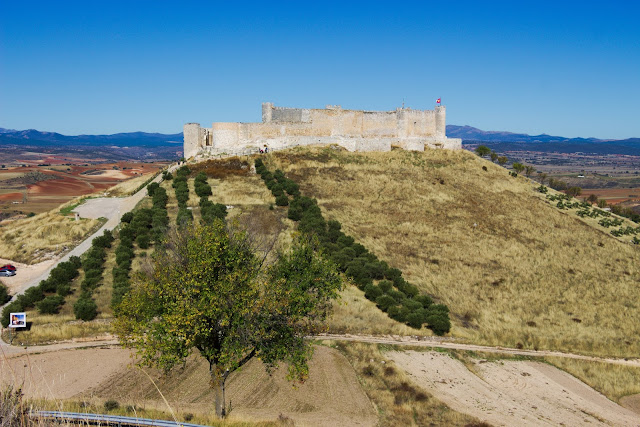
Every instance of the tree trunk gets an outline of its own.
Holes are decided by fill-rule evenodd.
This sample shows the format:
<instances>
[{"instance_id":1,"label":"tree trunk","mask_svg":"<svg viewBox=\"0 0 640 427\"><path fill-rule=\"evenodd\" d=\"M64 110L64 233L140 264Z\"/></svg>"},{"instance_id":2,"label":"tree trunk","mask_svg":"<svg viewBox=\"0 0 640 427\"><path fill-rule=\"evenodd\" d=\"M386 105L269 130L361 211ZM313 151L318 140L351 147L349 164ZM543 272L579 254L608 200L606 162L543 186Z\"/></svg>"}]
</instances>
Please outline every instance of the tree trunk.
<instances>
[{"instance_id":1,"label":"tree trunk","mask_svg":"<svg viewBox=\"0 0 640 427\"><path fill-rule=\"evenodd\" d=\"M214 391L215 407L216 416L220 418L225 418L226 414L226 410L225 393L224 387L226 379L226 376L220 376L216 370L214 364L210 361L210 369L211 385Z\"/></svg>"}]
</instances>

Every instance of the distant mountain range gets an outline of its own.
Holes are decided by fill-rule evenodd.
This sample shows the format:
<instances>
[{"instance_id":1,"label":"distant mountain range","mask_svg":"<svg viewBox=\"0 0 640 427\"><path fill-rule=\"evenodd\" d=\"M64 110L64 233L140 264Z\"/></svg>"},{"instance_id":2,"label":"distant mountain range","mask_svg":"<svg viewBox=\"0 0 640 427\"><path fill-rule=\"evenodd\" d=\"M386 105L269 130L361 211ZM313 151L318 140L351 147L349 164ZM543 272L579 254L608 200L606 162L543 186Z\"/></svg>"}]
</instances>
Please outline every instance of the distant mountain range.
<instances>
[{"instance_id":1,"label":"distant mountain range","mask_svg":"<svg viewBox=\"0 0 640 427\"><path fill-rule=\"evenodd\" d=\"M446 133L448 137L461 138L464 145L471 145L484 144L498 152L513 151L527 151L573 153L578 152L602 154L613 154L640 155L640 138L632 138L621 140L607 140L592 138L569 138L544 134L534 135L495 131L485 131L469 126L446 125Z\"/></svg>"},{"instance_id":2,"label":"distant mountain range","mask_svg":"<svg viewBox=\"0 0 640 427\"><path fill-rule=\"evenodd\" d=\"M64 145L97 145L130 146L147 147L162 146L164 147L182 145L183 141L182 133L173 134L147 133L143 132L121 133L109 135L88 135L68 136L57 133L49 132L43 132L31 129L29 130L15 130L0 128L0 144L25 144L37 146Z\"/></svg>"},{"instance_id":3,"label":"distant mountain range","mask_svg":"<svg viewBox=\"0 0 640 427\"><path fill-rule=\"evenodd\" d=\"M593 138L569 138L544 134L538 135L530 135L499 131L485 131L469 126L446 125L447 136L462 139L465 146L484 144L499 152L516 151L560 152L565 153L582 152L602 154L615 154L640 155L640 138L632 138L621 140L605 140ZM9 145L19 147L32 146L60 149L70 146L76 148L82 147L99 149L125 147L138 150L134 153L120 153L126 157L131 156L136 158L149 157L152 150L162 157L175 157L175 153L182 150L183 137L182 133L168 134L136 132L107 135L87 135L69 136L51 132L43 132L35 130L15 130L0 128L0 147Z\"/></svg>"}]
</instances>

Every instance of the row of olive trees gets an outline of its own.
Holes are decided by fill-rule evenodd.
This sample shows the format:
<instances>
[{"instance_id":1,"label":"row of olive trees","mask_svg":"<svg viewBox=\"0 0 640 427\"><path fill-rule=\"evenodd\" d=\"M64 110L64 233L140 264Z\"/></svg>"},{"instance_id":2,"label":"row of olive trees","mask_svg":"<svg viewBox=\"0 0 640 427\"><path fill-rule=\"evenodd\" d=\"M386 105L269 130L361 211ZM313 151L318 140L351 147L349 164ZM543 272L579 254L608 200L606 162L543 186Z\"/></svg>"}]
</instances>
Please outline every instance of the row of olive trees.
<instances>
[{"instance_id":1,"label":"row of olive trees","mask_svg":"<svg viewBox=\"0 0 640 427\"><path fill-rule=\"evenodd\" d=\"M341 224L335 220L326 221L315 199L300 195L298 184L286 177L280 169L271 173L261 160L257 159L255 163L257 173L259 173L276 198L285 198L285 203L276 203L281 206L288 206L288 218L298 222L298 230L317 238L323 250L346 276L352 279L357 286L365 292L365 296L373 302L393 319L418 329L425 325L440 336L450 331L449 308L442 304L434 304L428 295L419 295L419 288L403 279L400 269L390 268L386 262L380 260L352 237L341 231Z\"/></svg>"},{"instance_id":2,"label":"row of olive trees","mask_svg":"<svg viewBox=\"0 0 640 427\"><path fill-rule=\"evenodd\" d=\"M194 348L208 361L212 385L215 391L215 410L223 418L230 410L225 401L225 384L229 375L256 356L271 370L282 361L289 365L289 378L303 381L308 375L308 361L312 353L312 345L305 337L319 332L332 307L332 300L338 297L341 284L340 276L331 263L317 255L317 242L300 236L295 239L291 251L279 255L271 265L265 265L262 259L256 256L253 240L245 231L228 224L220 216L199 222L182 220L169 230L163 243L154 254L151 271L136 276L129 291L115 309L116 319L114 328L124 346L138 349L140 364L154 366L167 370L183 364ZM209 196L205 177L199 177L196 191L204 198Z\"/></svg>"}]
</instances>

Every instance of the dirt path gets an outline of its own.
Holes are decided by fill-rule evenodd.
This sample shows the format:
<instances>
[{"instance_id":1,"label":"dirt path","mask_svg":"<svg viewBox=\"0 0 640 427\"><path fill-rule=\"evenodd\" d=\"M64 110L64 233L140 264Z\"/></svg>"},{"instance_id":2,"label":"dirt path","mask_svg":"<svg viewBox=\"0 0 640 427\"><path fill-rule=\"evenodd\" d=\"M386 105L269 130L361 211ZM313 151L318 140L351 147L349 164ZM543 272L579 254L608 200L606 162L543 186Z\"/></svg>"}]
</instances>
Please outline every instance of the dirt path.
<instances>
[{"instance_id":1,"label":"dirt path","mask_svg":"<svg viewBox=\"0 0 640 427\"><path fill-rule=\"evenodd\" d=\"M633 359L607 358L545 350L523 350L511 348L485 346L470 344L457 343L449 338L406 336L402 336L380 337L361 335L351 335L323 334L314 338L344 341L352 341L394 345L456 349L461 350L525 356L540 357L549 356L582 360L629 366L640 367L640 359Z\"/></svg>"},{"instance_id":2,"label":"dirt path","mask_svg":"<svg viewBox=\"0 0 640 427\"><path fill-rule=\"evenodd\" d=\"M616 404L572 376L554 367L539 362L517 361L484 362L478 359L473 368L477 375L473 373L459 361L455 360L448 355L436 352L394 351L385 354L407 372L416 384L431 392L437 398L453 409L476 417L491 424L508 426L517 425L537 426L554 425L603 425L640 426L640 416Z\"/></svg>"}]
</instances>

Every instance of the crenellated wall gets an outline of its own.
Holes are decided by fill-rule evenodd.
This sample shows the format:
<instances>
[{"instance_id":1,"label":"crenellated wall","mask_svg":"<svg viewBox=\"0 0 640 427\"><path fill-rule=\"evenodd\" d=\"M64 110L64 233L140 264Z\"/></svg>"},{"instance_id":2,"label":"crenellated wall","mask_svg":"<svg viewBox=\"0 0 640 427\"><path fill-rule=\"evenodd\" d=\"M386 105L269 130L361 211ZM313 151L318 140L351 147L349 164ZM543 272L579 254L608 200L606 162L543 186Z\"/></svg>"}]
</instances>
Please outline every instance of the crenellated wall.
<instances>
[{"instance_id":1,"label":"crenellated wall","mask_svg":"<svg viewBox=\"0 0 640 427\"><path fill-rule=\"evenodd\" d=\"M262 103L262 123L213 123L211 129L201 128L196 122L184 125L184 154L187 159L200 154L244 151L248 149L257 151L265 147L276 149L299 145L330 144L338 144L351 151L389 151L392 145L406 149L423 151L425 147L434 148L461 149L461 140L447 138L445 134L446 118L446 107L440 105L433 110L415 110L403 108L387 112L381 112L354 110L344 110L339 106L328 106L324 109L304 109L276 107L271 103Z\"/></svg>"}]
</instances>

